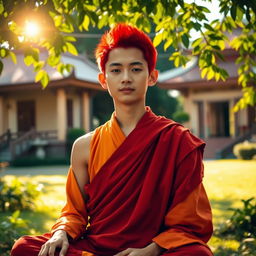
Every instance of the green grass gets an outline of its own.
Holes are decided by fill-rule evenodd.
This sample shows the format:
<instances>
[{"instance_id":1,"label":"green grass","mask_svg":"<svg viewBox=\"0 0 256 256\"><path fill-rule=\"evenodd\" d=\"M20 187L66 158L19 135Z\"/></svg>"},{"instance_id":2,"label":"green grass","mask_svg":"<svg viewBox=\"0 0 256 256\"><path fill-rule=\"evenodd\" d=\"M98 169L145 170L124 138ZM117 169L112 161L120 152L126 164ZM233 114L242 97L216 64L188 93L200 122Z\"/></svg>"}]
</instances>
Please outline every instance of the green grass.
<instances>
[{"instance_id":1,"label":"green grass","mask_svg":"<svg viewBox=\"0 0 256 256\"><path fill-rule=\"evenodd\" d=\"M66 175L37 175L35 176L19 176L18 178L24 182L29 181L39 183L43 185L43 192L36 202L36 207L34 211L21 211L21 217L28 220L31 234L41 234L49 231L54 223L58 217L61 209L65 203L65 187ZM8 181L15 178L13 175L7 175L3 178ZM0 216L4 216L8 215L8 213L1 213Z\"/></svg>"},{"instance_id":2,"label":"green grass","mask_svg":"<svg viewBox=\"0 0 256 256\"><path fill-rule=\"evenodd\" d=\"M241 199L247 199L251 197L256 197L256 160L220 160L216 161L205 161L205 173L204 182L206 190L212 206L213 220L215 228L219 225L222 224L231 217L232 213L231 208L237 208L242 206ZM222 240L215 236L213 236L209 242L209 244L215 253L215 255L225 256L226 255L231 255L231 251L236 251L239 245L238 241L230 240ZM230 252L224 254L222 250L218 255L217 248L221 247Z\"/></svg>"},{"instance_id":3,"label":"green grass","mask_svg":"<svg viewBox=\"0 0 256 256\"><path fill-rule=\"evenodd\" d=\"M242 206L241 199L247 199L251 197L256 197L256 160L249 161L235 160L219 160L215 161L205 161L205 171L204 184L212 206L214 226L217 227L231 217L232 211L228 208L233 207L236 208ZM59 212L64 205L65 201L65 185L66 175L50 175L52 176L43 175L31 176L33 177L22 176L18 177L24 181L24 182L28 180L43 184L44 188L44 192L40 197L36 203L36 210L33 212L23 212L21 216L30 221L31 233L34 234L40 234L49 231L58 216ZM215 253L215 255L223 256L230 255L237 250L239 243L233 240L224 240L214 236L210 240L209 244ZM14 176L9 175L4 178L8 180L15 178Z\"/></svg>"}]
</instances>

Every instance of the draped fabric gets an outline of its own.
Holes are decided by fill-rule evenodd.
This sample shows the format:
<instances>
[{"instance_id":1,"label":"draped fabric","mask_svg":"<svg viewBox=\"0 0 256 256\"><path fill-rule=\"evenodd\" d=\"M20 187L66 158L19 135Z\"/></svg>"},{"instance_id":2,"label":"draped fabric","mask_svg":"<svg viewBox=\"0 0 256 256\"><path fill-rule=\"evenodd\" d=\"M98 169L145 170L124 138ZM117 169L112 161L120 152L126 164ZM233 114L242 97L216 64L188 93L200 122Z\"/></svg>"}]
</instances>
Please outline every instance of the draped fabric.
<instances>
[{"instance_id":1,"label":"draped fabric","mask_svg":"<svg viewBox=\"0 0 256 256\"><path fill-rule=\"evenodd\" d=\"M87 202L80 204L83 200L77 184L71 167L69 173L67 185L67 203L63 210L60 218L54 226L52 232L64 228L72 238L70 245L70 250L79 250L78 254L74 254L70 251L69 255L112 255L129 247L138 248L144 247L153 241L168 250L164 255L182 255L179 248L189 248L190 255L212 255L206 245L212 233L211 213L209 203L202 184L203 173L202 158L204 143L180 125L163 117L155 116L149 108L126 139L113 115L110 121L96 130L92 139L89 166L90 183L84 187L88 198ZM191 254L201 248L206 254ZM77 219L73 225L73 218ZM42 237L47 240L48 235ZM75 196L74 190L79 195ZM21 256L23 254L12 254Z\"/></svg>"}]
</instances>

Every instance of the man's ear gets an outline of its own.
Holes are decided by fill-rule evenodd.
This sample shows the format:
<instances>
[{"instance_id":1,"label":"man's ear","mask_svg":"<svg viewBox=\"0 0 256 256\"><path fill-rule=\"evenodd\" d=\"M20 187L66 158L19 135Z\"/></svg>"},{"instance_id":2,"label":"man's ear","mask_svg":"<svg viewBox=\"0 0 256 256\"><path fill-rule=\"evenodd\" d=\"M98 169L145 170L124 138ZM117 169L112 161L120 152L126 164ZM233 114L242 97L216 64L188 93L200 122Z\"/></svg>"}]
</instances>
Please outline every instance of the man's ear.
<instances>
[{"instance_id":1,"label":"man's ear","mask_svg":"<svg viewBox=\"0 0 256 256\"><path fill-rule=\"evenodd\" d=\"M154 69L150 74L148 80L148 85L150 86L154 86L156 84L158 77L158 70Z\"/></svg>"},{"instance_id":2,"label":"man's ear","mask_svg":"<svg viewBox=\"0 0 256 256\"><path fill-rule=\"evenodd\" d=\"M99 73L98 76L98 80L101 85L104 89L107 89L107 87L105 75L104 73Z\"/></svg>"}]
</instances>

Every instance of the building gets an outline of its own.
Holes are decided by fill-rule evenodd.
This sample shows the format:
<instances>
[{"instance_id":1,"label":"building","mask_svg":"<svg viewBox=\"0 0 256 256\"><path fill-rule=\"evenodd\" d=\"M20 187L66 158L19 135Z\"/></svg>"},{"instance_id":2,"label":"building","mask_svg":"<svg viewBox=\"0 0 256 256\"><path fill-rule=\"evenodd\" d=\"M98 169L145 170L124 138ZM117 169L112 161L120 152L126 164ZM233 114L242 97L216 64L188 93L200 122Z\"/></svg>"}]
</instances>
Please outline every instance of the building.
<instances>
[{"instance_id":1,"label":"building","mask_svg":"<svg viewBox=\"0 0 256 256\"><path fill-rule=\"evenodd\" d=\"M32 147L37 148L37 152L39 156L44 157L48 155L63 156L65 149L66 132L68 128L82 128L86 131L90 131L92 119L91 108L91 96L102 89L97 80L98 69L94 64L90 62L84 57L76 57L68 55L63 55L61 60L65 63L71 63L74 67L73 72L65 76L50 67L45 67L50 77L50 84L43 90L41 84L33 82L35 74L32 67L27 67L24 63L22 53L17 53L17 64L15 65L10 58L3 59L4 69L0 77L0 161L5 159L10 160L22 154ZM46 52L42 52L39 58L44 59L47 57Z\"/></svg>"},{"instance_id":2,"label":"building","mask_svg":"<svg viewBox=\"0 0 256 256\"><path fill-rule=\"evenodd\" d=\"M241 87L238 84L237 66L235 62L237 54L234 50L227 48L223 52L226 61L218 64L223 68L229 72L229 78L225 81L206 80L201 78L201 73L197 64L197 59L195 56L185 68L177 68L162 74L162 78L158 84L159 87L170 90L174 89L180 91L184 98L184 109L190 116L190 120L184 125L190 128L192 132L206 141L205 158L219 158L232 157L232 151L233 145L244 140L249 139L256 133L255 128L255 122L256 114L255 107L249 107L236 113L233 110L233 108L242 95Z\"/></svg>"}]
</instances>

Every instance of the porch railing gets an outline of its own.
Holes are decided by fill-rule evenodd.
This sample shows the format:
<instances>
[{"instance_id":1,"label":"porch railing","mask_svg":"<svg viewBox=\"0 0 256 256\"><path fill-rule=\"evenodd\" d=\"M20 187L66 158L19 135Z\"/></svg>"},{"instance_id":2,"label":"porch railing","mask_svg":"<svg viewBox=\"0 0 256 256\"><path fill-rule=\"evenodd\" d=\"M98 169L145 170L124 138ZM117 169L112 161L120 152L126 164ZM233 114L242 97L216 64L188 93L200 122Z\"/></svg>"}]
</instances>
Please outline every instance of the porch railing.
<instances>
[{"instance_id":1,"label":"porch railing","mask_svg":"<svg viewBox=\"0 0 256 256\"><path fill-rule=\"evenodd\" d=\"M57 131L53 130L49 131L36 131L35 129L31 129L31 130L21 135L17 138L11 141L10 144L11 159L15 159L16 156L20 155L25 152L32 146L34 141L37 139L44 140L48 142L57 140Z\"/></svg>"},{"instance_id":2,"label":"porch railing","mask_svg":"<svg viewBox=\"0 0 256 256\"><path fill-rule=\"evenodd\" d=\"M4 148L8 147L10 145L11 141L15 140L21 136L21 135L25 133L23 132L14 132L16 133L10 132L10 130L7 130L6 132L1 135L0 136L0 150L2 150Z\"/></svg>"},{"instance_id":3,"label":"porch railing","mask_svg":"<svg viewBox=\"0 0 256 256\"><path fill-rule=\"evenodd\" d=\"M234 140L234 141L225 147L220 150L216 152L216 158L219 159L226 158L232 153L233 155L233 147L237 144L242 142L246 140L250 140L252 137L252 136L256 134L256 124L254 124L250 130L248 132Z\"/></svg>"}]
</instances>

